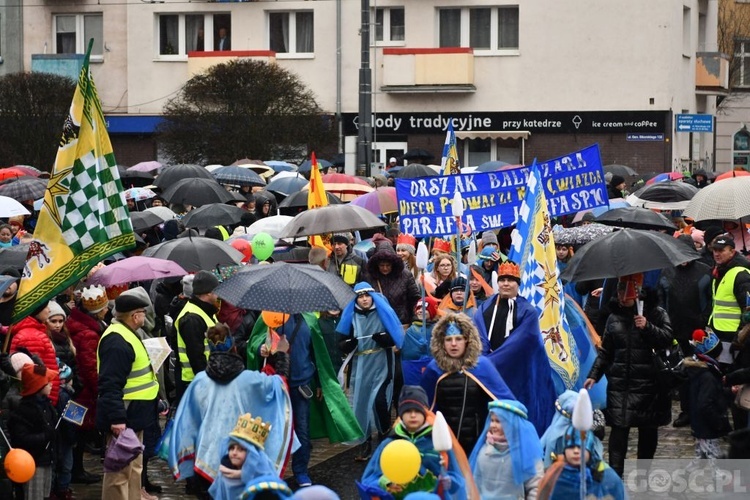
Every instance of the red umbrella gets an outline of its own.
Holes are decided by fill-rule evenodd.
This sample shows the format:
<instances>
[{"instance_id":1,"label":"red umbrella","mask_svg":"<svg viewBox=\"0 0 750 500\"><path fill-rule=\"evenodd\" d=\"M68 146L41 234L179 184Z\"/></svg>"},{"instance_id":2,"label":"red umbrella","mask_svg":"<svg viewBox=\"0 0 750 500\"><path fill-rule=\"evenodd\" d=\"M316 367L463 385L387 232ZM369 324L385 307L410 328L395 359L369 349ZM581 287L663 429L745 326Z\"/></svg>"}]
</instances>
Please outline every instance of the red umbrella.
<instances>
[{"instance_id":1,"label":"red umbrella","mask_svg":"<svg viewBox=\"0 0 750 500\"><path fill-rule=\"evenodd\" d=\"M724 173L716 177L714 181L715 182L726 179L737 177L750 176L750 172L743 170L733 170Z\"/></svg>"},{"instance_id":2,"label":"red umbrella","mask_svg":"<svg viewBox=\"0 0 750 500\"><path fill-rule=\"evenodd\" d=\"M11 178L15 178L27 176L31 176L36 177L38 174L33 175L29 173L31 171L18 167L9 167L0 169L0 181L5 180Z\"/></svg>"},{"instance_id":3,"label":"red umbrella","mask_svg":"<svg viewBox=\"0 0 750 500\"><path fill-rule=\"evenodd\" d=\"M326 191L336 195L343 201L351 201L359 196L373 191L373 188L363 179L345 174L337 173L322 175L323 184Z\"/></svg>"}]
</instances>

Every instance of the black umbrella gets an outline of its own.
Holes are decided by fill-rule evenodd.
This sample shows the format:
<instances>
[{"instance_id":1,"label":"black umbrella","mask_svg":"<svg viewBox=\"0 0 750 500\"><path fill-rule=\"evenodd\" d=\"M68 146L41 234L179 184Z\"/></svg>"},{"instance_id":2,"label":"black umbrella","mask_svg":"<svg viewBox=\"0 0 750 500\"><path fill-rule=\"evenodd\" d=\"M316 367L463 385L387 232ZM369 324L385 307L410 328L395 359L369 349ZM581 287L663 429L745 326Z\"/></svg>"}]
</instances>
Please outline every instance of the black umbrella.
<instances>
[{"instance_id":1,"label":"black umbrella","mask_svg":"<svg viewBox=\"0 0 750 500\"><path fill-rule=\"evenodd\" d=\"M687 183L683 182L659 182L644 187L629 196L627 200L631 205L650 209L671 210L684 210L687 206L690 200L699 192L698 188Z\"/></svg>"},{"instance_id":2,"label":"black umbrella","mask_svg":"<svg viewBox=\"0 0 750 500\"><path fill-rule=\"evenodd\" d=\"M300 175L296 177L285 177L278 179L274 179L266 186L265 190L283 195L288 196L301 190L305 186L309 185L309 181Z\"/></svg>"},{"instance_id":3,"label":"black umbrella","mask_svg":"<svg viewBox=\"0 0 750 500\"><path fill-rule=\"evenodd\" d=\"M395 178L413 178L431 176L435 176L440 175L435 170L422 164L416 163L412 163L403 168L395 174Z\"/></svg>"},{"instance_id":4,"label":"black umbrella","mask_svg":"<svg viewBox=\"0 0 750 500\"><path fill-rule=\"evenodd\" d=\"M260 175L251 169L238 166L226 166L217 169L212 172L217 181L221 183L242 186L265 186L266 182L262 179Z\"/></svg>"},{"instance_id":5,"label":"black umbrella","mask_svg":"<svg viewBox=\"0 0 750 500\"><path fill-rule=\"evenodd\" d=\"M427 161L434 158L434 155L428 151L420 148L415 148L409 150L401 156L402 158L408 160L416 160L414 161L423 160Z\"/></svg>"},{"instance_id":6,"label":"black umbrella","mask_svg":"<svg viewBox=\"0 0 750 500\"><path fill-rule=\"evenodd\" d=\"M201 178L214 180L213 175L202 166L190 164L179 164L165 167L162 171L155 179L154 184L163 190L165 190L180 180L192 178Z\"/></svg>"},{"instance_id":7,"label":"black umbrella","mask_svg":"<svg viewBox=\"0 0 750 500\"><path fill-rule=\"evenodd\" d=\"M671 221L664 216L658 213L648 209L637 207L623 207L610 210L595 218L594 221L603 224L613 226L649 230L662 230L675 231L677 228Z\"/></svg>"},{"instance_id":8,"label":"black umbrella","mask_svg":"<svg viewBox=\"0 0 750 500\"><path fill-rule=\"evenodd\" d=\"M630 167L625 165L615 164L611 164L609 165L605 165L602 169L606 172L623 177L630 177L638 175L637 171Z\"/></svg>"},{"instance_id":9,"label":"black umbrella","mask_svg":"<svg viewBox=\"0 0 750 500\"><path fill-rule=\"evenodd\" d=\"M301 207L308 208L308 191L299 191L286 197L278 206L280 208L299 208ZM343 203L340 198L326 191L326 196L330 205L335 204L341 204Z\"/></svg>"},{"instance_id":10,"label":"black umbrella","mask_svg":"<svg viewBox=\"0 0 750 500\"><path fill-rule=\"evenodd\" d=\"M328 310L343 309L355 296L351 288L338 277L321 269L320 267L307 264L290 264L283 261L269 265L248 267L226 280L216 288L215 293L221 298L238 307L251 310L265 310L293 314Z\"/></svg>"},{"instance_id":11,"label":"black umbrella","mask_svg":"<svg viewBox=\"0 0 750 500\"><path fill-rule=\"evenodd\" d=\"M243 216L247 211L235 206L217 203L203 206L189 212L182 220L185 227L192 228L207 228L219 225L231 225L238 224Z\"/></svg>"},{"instance_id":12,"label":"black umbrella","mask_svg":"<svg viewBox=\"0 0 750 500\"><path fill-rule=\"evenodd\" d=\"M0 248L0 269L11 268L22 270L26 264L29 248L29 244L27 243L4 248Z\"/></svg>"},{"instance_id":13,"label":"black umbrella","mask_svg":"<svg viewBox=\"0 0 750 500\"><path fill-rule=\"evenodd\" d=\"M569 262L561 277L565 281L574 282L623 276L658 269L670 268L700 258L700 254L692 247L669 235L653 231L630 229L622 229L592 241L580 248Z\"/></svg>"},{"instance_id":14,"label":"black umbrella","mask_svg":"<svg viewBox=\"0 0 750 500\"><path fill-rule=\"evenodd\" d=\"M135 232L141 232L158 225L164 222L161 217L150 211L142 211L140 212L130 212L130 217L132 222L133 228Z\"/></svg>"},{"instance_id":15,"label":"black umbrella","mask_svg":"<svg viewBox=\"0 0 750 500\"><path fill-rule=\"evenodd\" d=\"M214 179L194 178L180 180L163 191L162 197L170 203L188 204L194 206L199 206L217 203L226 203L234 200L234 197L221 185Z\"/></svg>"},{"instance_id":16,"label":"black umbrella","mask_svg":"<svg viewBox=\"0 0 750 500\"><path fill-rule=\"evenodd\" d=\"M202 270L211 270L221 266L240 264L244 256L243 254L225 242L210 238L195 236L189 236L172 240L147 248L142 255L170 260L177 263L189 272L196 272Z\"/></svg>"},{"instance_id":17,"label":"black umbrella","mask_svg":"<svg viewBox=\"0 0 750 500\"><path fill-rule=\"evenodd\" d=\"M44 179L31 177L22 177L9 180L0 186L0 195L9 197L22 202L28 200L36 200L44 196L48 183L48 179Z\"/></svg>"},{"instance_id":18,"label":"black umbrella","mask_svg":"<svg viewBox=\"0 0 750 500\"><path fill-rule=\"evenodd\" d=\"M350 231L382 227L386 224L383 221L366 209L361 207L349 204L342 204L316 208L307 210L295 216L282 231L281 238L294 238L329 233Z\"/></svg>"}]
</instances>

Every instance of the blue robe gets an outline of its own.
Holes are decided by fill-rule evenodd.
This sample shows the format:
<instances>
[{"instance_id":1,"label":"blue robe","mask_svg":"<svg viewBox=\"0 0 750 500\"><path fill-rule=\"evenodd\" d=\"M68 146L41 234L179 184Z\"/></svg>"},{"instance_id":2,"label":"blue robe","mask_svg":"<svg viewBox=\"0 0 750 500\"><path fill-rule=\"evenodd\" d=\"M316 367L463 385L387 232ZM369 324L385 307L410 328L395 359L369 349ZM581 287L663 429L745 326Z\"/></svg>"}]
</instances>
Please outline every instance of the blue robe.
<instances>
[{"instance_id":1,"label":"blue robe","mask_svg":"<svg viewBox=\"0 0 750 500\"><path fill-rule=\"evenodd\" d=\"M492 399L516 399L511 391L490 361L485 356L480 356L476 366L466 371L465 374L474 380L487 394ZM445 373L438 366L436 361L432 360L428 365L422 377L420 384L426 392L428 397L428 401L433 405L436 386L439 380ZM439 408L433 408L433 412L441 409Z\"/></svg>"},{"instance_id":2,"label":"blue robe","mask_svg":"<svg viewBox=\"0 0 750 500\"><path fill-rule=\"evenodd\" d=\"M497 369L505 382L515 396L508 399L516 399L528 409L528 418L534 425L540 437L553 418L556 393L552 370L542 339L538 321L538 312L527 300L520 296L515 299L515 315L517 319L513 329L503 344L497 350L490 352L488 329L484 319L484 312L488 309L494 307L498 295L492 295L478 309L473 318L483 345L483 352Z\"/></svg>"},{"instance_id":3,"label":"blue robe","mask_svg":"<svg viewBox=\"0 0 750 500\"><path fill-rule=\"evenodd\" d=\"M235 500L242 494L245 489L246 484L259 477L277 474L274 465L266 454L255 445L237 437L228 437L222 440L221 449L228 450L230 440L242 446L247 452L246 457L241 470L241 477L238 479L225 477L220 471L209 490L212 500Z\"/></svg>"},{"instance_id":4,"label":"blue robe","mask_svg":"<svg viewBox=\"0 0 750 500\"><path fill-rule=\"evenodd\" d=\"M401 351L401 360L404 385L419 385L423 373L426 367L432 359L430 348L431 334L435 323L428 322L424 327L421 321L414 321L406 331L404 335L404 342Z\"/></svg>"},{"instance_id":5,"label":"blue robe","mask_svg":"<svg viewBox=\"0 0 750 500\"><path fill-rule=\"evenodd\" d=\"M607 466L604 470L601 481L595 481L591 474L590 468L586 468L586 498L591 499L624 500L626 497L622 480L615 471ZM554 486L550 500L567 500L580 498L580 490L581 478L580 469L566 464L563 469Z\"/></svg>"},{"instance_id":6,"label":"blue robe","mask_svg":"<svg viewBox=\"0 0 750 500\"><path fill-rule=\"evenodd\" d=\"M413 443L419 451L422 458L418 477L424 477L428 470L437 478L441 475L440 454L433 449L431 426L412 435L404 427L399 420L390 436L382 441L371 457L363 474L361 484L366 487L372 492L379 490L385 495L390 495L382 490L380 481L383 474L380 464L380 457L384 448L395 439L406 439ZM443 500L464 500L466 497L463 477L457 467L455 456L451 450L448 454L449 460L447 473L451 480L450 492L443 492ZM433 491L437 491L437 483Z\"/></svg>"},{"instance_id":7,"label":"blue robe","mask_svg":"<svg viewBox=\"0 0 750 500\"><path fill-rule=\"evenodd\" d=\"M277 375L269 376L258 372L245 370L227 384L220 384L210 378L205 371L196 375L183 396L175 414L168 462L175 479L180 480L198 474L210 481L214 481L217 476L221 459L227 449L221 447L222 440L233 430L239 416L249 412L253 417L260 416L263 421L271 423L272 429L265 443L265 452L280 475L290 451L294 451L299 445L292 433L291 403L283 378Z\"/></svg>"}]
</instances>

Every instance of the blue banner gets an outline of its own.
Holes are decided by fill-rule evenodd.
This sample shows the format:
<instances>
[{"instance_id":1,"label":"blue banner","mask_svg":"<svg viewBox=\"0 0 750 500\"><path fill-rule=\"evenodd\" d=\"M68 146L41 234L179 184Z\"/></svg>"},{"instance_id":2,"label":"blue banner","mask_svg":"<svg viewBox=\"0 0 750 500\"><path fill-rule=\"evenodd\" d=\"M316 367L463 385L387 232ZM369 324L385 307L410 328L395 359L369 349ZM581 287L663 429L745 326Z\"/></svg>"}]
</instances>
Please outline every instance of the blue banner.
<instances>
[{"instance_id":1,"label":"blue banner","mask_svg":"<svg viewBox=\"0 0 750 500\"><path fill-rule=\"evenodd\" d=\"M452 215L451 204L455 191L459 191L463 197L464 213L462 218L463 232L468 228L475 232L510 226L516 223L531 167L526 166L513 169L494 172L439 176L395 180L398 202L400 231L418 237L456 235L456 221ZM607 193L598 145L595 144L580 151L541 163L537 163L551 216L558 216L591 209L608 203Z\"/></svg>"}]
</instances>

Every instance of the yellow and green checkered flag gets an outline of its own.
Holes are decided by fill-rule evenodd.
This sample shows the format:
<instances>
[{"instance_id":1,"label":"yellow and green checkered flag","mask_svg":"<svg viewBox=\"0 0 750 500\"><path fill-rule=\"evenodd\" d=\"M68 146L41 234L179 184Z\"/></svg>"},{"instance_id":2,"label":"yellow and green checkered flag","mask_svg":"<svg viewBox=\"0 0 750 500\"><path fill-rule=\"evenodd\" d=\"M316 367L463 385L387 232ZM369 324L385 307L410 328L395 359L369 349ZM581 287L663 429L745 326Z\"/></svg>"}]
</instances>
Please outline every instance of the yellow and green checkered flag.
<instances>
[{"instance_id":1,"label":"yellow and green checkered flag","mask_svg":"<svg viewBox=\"0 0 750 500\"><path fill-rule=\"evenodd\" d=\"M93 266L108 256L135 246L134 235L115 159L107 132L100 103L89 67L89 60L93 39L89 44L73 98L69 114L64 123L62 136L52 173L49 181L20 284L14 314L15 321L24 317L86 275Z\"/></svg>"}]
</instances>

